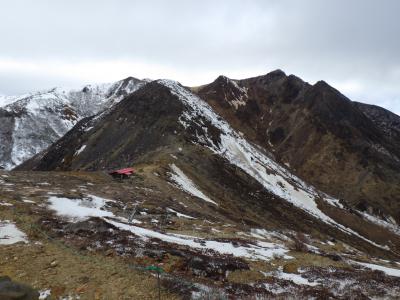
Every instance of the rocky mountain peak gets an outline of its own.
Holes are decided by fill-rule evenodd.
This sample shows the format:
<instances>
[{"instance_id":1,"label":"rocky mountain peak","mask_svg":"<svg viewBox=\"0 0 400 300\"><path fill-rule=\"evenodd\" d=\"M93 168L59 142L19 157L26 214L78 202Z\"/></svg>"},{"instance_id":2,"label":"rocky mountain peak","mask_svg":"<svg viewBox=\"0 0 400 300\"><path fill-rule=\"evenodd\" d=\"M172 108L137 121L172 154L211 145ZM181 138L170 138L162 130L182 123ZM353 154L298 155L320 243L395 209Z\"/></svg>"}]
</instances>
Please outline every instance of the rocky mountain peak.
<instances>
[{"instance_id":1,"label":"rocky mountain peak","mask_svg":"<svg viewBox=\"0 0 400 300\"><path fill-rule=\"evenodd\" d=\"M276 70L270 72L265 75L261 76L268 80L273 81L271 80L276 80L281 79L287 77L286 73L280 69L276 69Z\"/></svg>"},{"instance_id":2,"label":"rocky mountain peak","mask_svg":"<svg viewBox=\"0 0 400 300\"><path fill-rule=\"evenodd\" d=\"M231 79L225 76L221 75L213 82L199 89L199 93L204 93L223 101L222 105L228 106L232 106L234 109L238 109L238 107L245 105L248 99L247 94L247 88L241 85L240 81Z\"/></svg>"}]
</instances>

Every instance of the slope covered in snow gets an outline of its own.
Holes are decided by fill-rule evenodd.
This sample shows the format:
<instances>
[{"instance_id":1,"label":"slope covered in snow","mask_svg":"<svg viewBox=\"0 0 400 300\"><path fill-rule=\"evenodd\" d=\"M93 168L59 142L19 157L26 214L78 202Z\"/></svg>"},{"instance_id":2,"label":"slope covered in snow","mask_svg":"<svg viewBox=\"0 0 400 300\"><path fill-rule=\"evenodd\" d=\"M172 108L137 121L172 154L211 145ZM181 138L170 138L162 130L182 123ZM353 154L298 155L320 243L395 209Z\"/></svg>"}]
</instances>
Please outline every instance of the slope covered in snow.
<instances>
[{"instance_id":1,"label":"slope covered in snow","mask_svg":"<svg viewBox=\"0 0 400 300\"><path fill-rule=\"evenodd\" d=\"M15 224L7 220L5 221L1 221L0 219L0 245L8 245L20 242L27 242L27 238L26 234L18 229L15 225Z\"/></svg>"},{"instance_id":2,"label":"slope covered in snow","mask_svg":"<svg viewBox=\"0 0 400 300\"><path fill-rule=\"evenodd\" d=\"M381 271L390 276L399 277L400 277L400 269L394 268L392 268L375 264L353 261L354 263L367 268L369 269Z\"/></svg>"},{"instance_id":3,"label":"slope covered in snow","mask_svg":"<svg viewBox=\"0 0 400 300\"><path fill-rule=\"evenodd\" d=\"M172 180L183 190L187 192L192 195L204 200L204 201L217 205L217 203L204 194L193 182L193 181L186 176L181 169L180 169L174 164L173 164L170 166L173 171L174 172L170 174Z\"/></svg>"},{"instance_id":4,"label":"slope covered in snow","mask_svg":"<svg viewBox=\"0 0 400 300\"><path fill-rule=\"evenodd\" d=\"M18 165L49 146L71 129L80 119L90 116L110 107L142 86L144 82L134 78L129 78L110 84L88 85L78 89L69 89L55 88L50 90L28 94L17 97L12 96L0 98L0 122L2 126L0 130L0 167L10 169Z\"/></svg>"},{"instance_id":5,"label":"slope covered in snow","mask_svg":"<svg viewBox=\"0 0 400 300\"><path fill-rule=\"evenodd\" d=\"M20 99L29 95L12 96L0 95L0 107L3 107L14 102L15 102Z\"/></svg>"}]
</instances>

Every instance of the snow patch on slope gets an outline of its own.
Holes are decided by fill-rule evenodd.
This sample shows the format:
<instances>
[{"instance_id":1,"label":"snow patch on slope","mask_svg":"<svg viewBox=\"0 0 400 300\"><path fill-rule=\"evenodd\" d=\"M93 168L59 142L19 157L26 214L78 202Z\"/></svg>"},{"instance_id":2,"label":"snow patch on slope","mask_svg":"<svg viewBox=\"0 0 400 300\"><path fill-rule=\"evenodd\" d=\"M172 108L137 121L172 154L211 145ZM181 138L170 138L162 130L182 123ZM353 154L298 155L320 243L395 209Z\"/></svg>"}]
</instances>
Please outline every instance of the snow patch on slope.
<instances>
[{"instance_id":1,"label":"snow patch on slope","mask_svg":"<svg viewBox=\"0 0 400 300\"><path fill-rule=\"evenodd\" d=\"M358 211L365 219L377 225L381 226L398 235L400 235L400 227L396 224L391 223L387 221L381 219L373 215L363 212Z\"/></svg>"},{"instance_id":2,"label":"snow patch on slope","mask_svg":"<svg viewBox=\"0 0 400 300\"><path fill-rule=\"evenodd\" d=\"M290 281L298 285L302 285L315 286L319 284L316 282L311 282L306 278L305 278L298 274L290 273L286 273L281 270L280 270L276 272L266 273L263 274L266 276L274 276L274 277Z\"/></svg>"},{"instance_id":3,"label":"snow patch on slope","mask_svg":"<svg viewBox=\"0 0 400 300\"><path fill-rule=\"evenodd\" d=\"M224 100L232 106L237 110L239 106L243 106L247 104L248 96L248 92L247 94L248 89L245 87L241 87L236 81L229 78L225 76L220 76L219 79L223 81L224 88L223 90L224 96Z\"/></svg>"},{"instance_id":4,"label":"snow patch on slope","mask_svg":"<svg viewBox=\"0 0 400 300\"><path fill-rule=\"evenodd\" d=\"M173 172L174 173L170 173L170 178L183 190L194 196L204 200L205 201L213 204L218 205L215 201L212 200L208 197L201 191L199 189L194 183L194 182L185 175L182 170L178 168L175 164L171 164L170 166Z\"/></svg>"},{"instance_id":5,"label":"snow patch on slope","mask_svg":"<svg viewBox=\"0 0 400 300\"><path fill-rule=\"evenodd\" d=\"M115 215L111 212L107 211L103 209L110 200L91 195L86 198L82 199L71 199L62 197L58 197L54 196L49 197L49 208L54 211L59 215L67 218L74 222L81 221L85 220L91 217L112 217Z\"/></svg>"},{"instance_id":6,"label":"snow patch on slope","mask_svg":"<svg viewBox=\"0 0 400 300\"><path fill-rule=\"evenodd\" d=\"M234 99L229 102L229 103L235 107L235 109L238 109L239 106L243 106L247 104L248 95L247 93L247 89L243 87L240 87L234 80L230 80L231 84L235 87L239 94L239 95L235 97L235 96L233 93Z\"/></svg>"},{"instance_id":7,"label":"snow patch on slope","mask_svg":"<svg viewBox=\"0 0 400 300\"><path fill-rule=\"evenodd\" d=\"M77 156L78 155L85 150L86 146L87 145L83 145L76 151L75 156Z\"/></svg>"},{"instance_id":8,"label":"snow patch on slope","mask_svg":"<svg viewBox=\"0 0 400 300\"><path fill-rule=\"evenodd\" d=\"M390 276L400 277L400 269L391 268L379 265L369 263L365 263L353 261L353 262L357 264L373 270L377 270L381 271Z\"/></svg>"},{"instance_id":9,"label":"snow patch on slope","mask_svg":"<svg viewBox=\"0 0 400 300\"><path fill-rule=\"evenodd\" d=\"M44 290L40 290L39 293L39 300L44 300L48 299L51 295L51 289L42 289Z\"/></svg>"},{"instance_id":10,"label":"snow patch on slope","mask_svg":"<svg viewBox=\"0 0 400 300\"><path fill-rule=\"evenodd\" d=\"M173 213L179 218L195 219L197 218L181 213L176 211L170 208L167 208L167 211Z\"/></svg>"},{"instance_id":11,"label":"snow patch on slope","mask_svg":"<svg viewBox=\"0 0 400 300\"><path fill-rule=\"evenodd\" d=\"M249 244L245 246L234 246L232 243L215 241L198 238L192 236L171 234L166 234L140 227L121 223L106 219L104 220L118 228L124 230L129 231L145 239L153 238L161 240L165 242L187 246L196 249L205 250L203 251L212 250L223 255L232 255L238 257L243 257L255 260L269 260L276 257L281 257L285 259L291 259L292 257L285 255L289 250L278 244L263 242L259 242L255 244Z\"/></svg>"},{"instance_id":12,"label":"snow patch on slope","mask_svg":"<svg viewBox=\"0 0 400 300\"><path fill-rule=\"evenodd\" d=\"M17 228L15 224L7 220L3 221L0 220L0 245L8 245L18 243L18 242L22 242L26 243L28 242L26 234Z\"/></svg>"}]
</instances>

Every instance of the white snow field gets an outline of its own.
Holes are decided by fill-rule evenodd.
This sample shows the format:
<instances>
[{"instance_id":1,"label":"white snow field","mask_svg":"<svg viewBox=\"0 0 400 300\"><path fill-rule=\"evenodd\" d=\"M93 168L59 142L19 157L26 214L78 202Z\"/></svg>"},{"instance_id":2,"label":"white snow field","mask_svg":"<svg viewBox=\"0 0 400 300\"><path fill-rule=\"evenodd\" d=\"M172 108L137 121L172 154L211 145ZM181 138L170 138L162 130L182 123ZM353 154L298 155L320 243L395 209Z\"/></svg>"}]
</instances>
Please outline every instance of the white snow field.
<instances>
[{"instance_id":1,"label":"white snow field","mask_svg":"<svg viewBox=\"0 0 400 300\"><path fill-rule=\"evenodd\" d=\"M28 242L26 234L17 228L15 224L10 221L6 220L2 221L0 219L0 245L7 245L14 244L20 242L28 243L26 242Z\"/></svg>"},{"instance_id":2,"label":"white snow field","mask_svg":"<svg viewBox=\"0 0 400 300\"><path fill-rule=\"evenodd\" d=\"M62 197L50 196L48 202L49 200L49 209L54 210L58 215L66 218L73 222L82 221L87 219L91 217L112 217L115 215L111 212L107 211L103 209L107 202L114 201L105 199L92 195L88 195L88 197L83 199L71 199Z\"/></svg>"},{"instance_id":3,"label":"white snow field","mask_svg":"<svg viewBox=\"0 0 400 300\"><path fill-rule=\"evenodd\" d=\"M178 168L175 164L171 164L170 167L174 173L170 173L170 177L178 186L181 189L192 195L204 200L204 201L209 202L213 204L218 205L215 201L212 200L208 197L201 191L199 189L194 183L191 179L186 176L181 169Z\"/></svg>"}]
</instances>

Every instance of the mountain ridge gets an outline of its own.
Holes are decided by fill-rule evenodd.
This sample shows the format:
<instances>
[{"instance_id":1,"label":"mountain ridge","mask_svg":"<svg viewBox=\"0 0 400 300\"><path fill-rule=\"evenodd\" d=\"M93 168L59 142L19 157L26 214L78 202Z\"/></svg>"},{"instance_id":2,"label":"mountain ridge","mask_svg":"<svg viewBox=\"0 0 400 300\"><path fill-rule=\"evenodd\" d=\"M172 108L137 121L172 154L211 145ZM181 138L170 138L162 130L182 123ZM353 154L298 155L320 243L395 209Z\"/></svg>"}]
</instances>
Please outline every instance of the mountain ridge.
<instances>
[{"instance_id":1,"label":"mountain ridge","mask_svg":"<svg viewBox=\"0 0 400 300\"><path fill-rule=\"evenodd\" d=\"M177 82L165 80L158 80L147 84L116 105L108 114L83 121L36 160L31 160L17 168L17 170L31 169L41 171L60 170L64 171L81 170L104 170L142 163L153 163L163 157L162 161L169 160L172 164L173 158L165 158L165 153L170 153L171 157L183 155L180 149L192 149L192 144L205 150L204 155L217 155L246 173L261 184L265 189L315 218L347 234L353 235L378 247L385 248L359 234L334 220L327 214L321 211L315 199L329 207L328 211L338 209L344 212L345 208L339 201L310 187L283 167L276 163L262 151L249 143L230 127L228 123L214 112L210 106ZM192 156L192 150L187 150L186 155ZM151 107L153 113L145 115Z\"/></svg>"},{"instance_id":2,"label":"mountain ridge","mask_svg":"<svg viewBox=\"0 0 400 300\"><path fill-rule=\"evenodd\" d=\"M125 79L112 84L92 85L87 85L79 90L64 90L60 88L54 88L40 92L28 94L15 98L12 102L0 108L1 122L6 125L0 129L0 139L7 142L2 144L0 151L0 165L9 170L32 156L43 150L62 136L75 125L77 121L84 117L92 115L111 106L133 91L140 86L143 82L133 77L129 77Z\"/></svg>"},{"instance_id":3,"label":"mountain ridge","mask_svg":"<svg viewBox=\"0 0 400 300\"><path fill-rule=\"evenodd\" d=\"M310 85L294 75L286 75L282 70L276 70L264 75L240 80L233 80L221 75L210 84L190 89L211 105L214 110L228 121L234 129L251 141L268 150L273 158L290 169L298 176L314 185L319 189L340 199L345 199L349 205L365 211L369 211L383 219L399 222L400 211L395 203L400 192L395 184L400 179L398 173L400 162L399 158L400 141L397 137L396 116L383 110L378 111L391 121L384 122L385 128L365 110L372 107L353 102L322 80ZM385 133L390 129L393 134L388 138ZM315 145L319 145L316 152ZM70 153L71 158L75 153Z\"/></svg>"},{"instance_id":4,"label":"mountain ridge","mask_svg":"<svg viewBox=\"0 0 400 300\"><path fill-rule=\"evenodd\" d=\"M389 177L391 156L374 149L370 150L371 159L361 156L363 145L380 144L391 154L390 139L381 139L381 129L349 100L323 82L311 86L295 76L287 76L280 71L246 80L234 80L221 76L212 84L191 89L171 80L157 80L149 82L102 112L82 119L69 131L49 147L9 172L0 172L0 196L7 200L5 208L16 205L20 211L27 211L23 224L32 222L47 234L71 247L104 257L110 264L115 258L142 270L148 266L162 266L166 273L160 276L162 286L173 293L190 298L203 298L198 293L209 296L211 292L221 298L271 297L302 298L314 297L340 299L361 295L367 297L394 297L399 290L400 230L396 216L396 202L378 198L354 201L345 194L339 197L309 181L313 176L304 176L302 163L314 162L312 171L331 176L340 170L336 164L340 162L346 168L340 172L342 182L352 184L351 178L364 157L367 161L366 167L380 167ZM126 179L110 177L109 171L133 166L134 174ZM27 205L33 202L38 203L29 211ZM354 197L363 195L352 190ZM351 160L342 153L354 155ZM388 181L385 187L391 187L392 181ZM335 191L335 180L330 187Z\"/></svg>"},{"instance_id":5,"label":"mountain ridge","mask_svg":"<svg viewBox=\"0 0 400 300\"><path fill-rule=\"evenodd\" d=\"M397 203L400 192L396 187L399 180L399 139L388 139L385 133L353 102L323 81L311 85L292 75L287 76L282 71L278 70L265 75L234 81L241 90L245 89L247 98L242 105L234 107L231 103L238 100L234 92L229 91L235 86L227 87L217 80L194 91L208 102L214 109L231 123L234 128L244 133L247 138L271 151L282 164L288 164L297 175L323 190L340 198L344 198L351 203L365 208L367 202L375 204L370 208L380 215L390 215L393 211L393 203ZM397 207L395 217L399 223L399 211Z\"/></svg>"}]
</instances>

